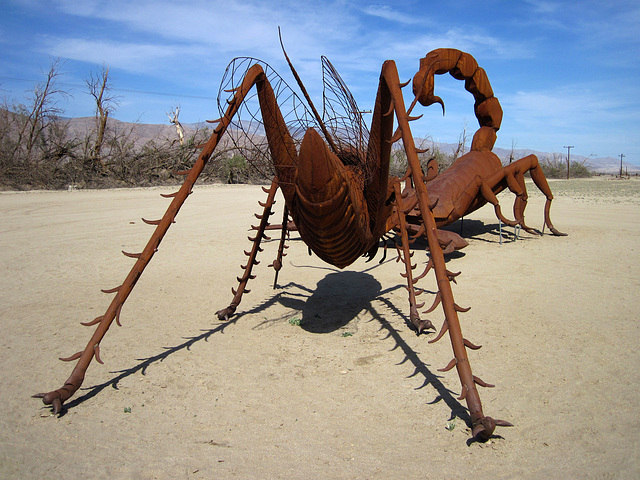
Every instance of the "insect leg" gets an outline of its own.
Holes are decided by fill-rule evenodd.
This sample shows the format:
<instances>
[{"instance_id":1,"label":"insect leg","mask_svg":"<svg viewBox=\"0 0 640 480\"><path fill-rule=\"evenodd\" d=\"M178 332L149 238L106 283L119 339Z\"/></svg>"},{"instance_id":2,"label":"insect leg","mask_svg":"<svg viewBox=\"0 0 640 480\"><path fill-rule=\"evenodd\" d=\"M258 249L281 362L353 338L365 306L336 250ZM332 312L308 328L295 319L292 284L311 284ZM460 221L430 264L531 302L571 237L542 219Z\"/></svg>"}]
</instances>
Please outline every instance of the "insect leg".
<instances>
[{"instance_id":1,"label":"insect leg","mask_svg":"<svg viewBox=\"0 0 640 480\"><path fill-rule=\"evenodd\" d=\"M426 330L435 328L429 320L421 320L418 309L423 307L424 303L417 304L416 297L424 292L421 288L416 291L415 284L419 279L425 276L430 267L428 266L423 274L413 279L413 271L417 266L411 264L411 258L413 255L409 248L410 242L405 217L402 195L399 181L395 181L394 184L397 220L401 236L401 253L399 249L399 257L405 265L405 273L400 275L407 279L407 289L409 294L410 312L410 321L416 330L418 335Z\"/></svg>"},{"instance_id":2,"label":"insect leg","mask_svg":"<svg viewBox=\"0 0 640 480\"><path fill-rule=\"evenodd\" d=\"M455 304L444 256L438 240L436 223L431 208L426 184L422 180L423 176L409 124L409 118L405 107L395 62L387 61L383 66L382 76L390 90L398 123L415 187L424 227L424 233L427 238L437 282L438 290L445 316L445 323L454 353L454 357L444 370L456 367L462 386L461 399L466 399L470 414L474 437L485 440L490 438L497 425L508 425L508 423L483 415L482 406L476 385L487 386L485 382L473 375L466 349L475 347L463 337L457 312L463 310Z\"/></svg>"},{"instance_id":3,"label":"insect leg","mask_svg":"<svg viewBox=\"0 0 640 480\"><path fill-rule=\"evenodd\" d=\"M237 289L231 289L234 296L231 303L225 308L216 312L217 315L220 320L228 320L230 316L234 313L242 298L243 294L251 292L245 288L249 279L256 278L252 273L253 265L258 265L257 254L263 250L260 246L261 241L270 239L265 233L269 218L272 214L272 207L275 202L275 197L278 187L277 179L274 179L269 189L263 188L268 195L267 200L264 204L260 202L264 209L262 215L255 215L260 221L259 226L252 226L252 230L256 231L255 237L248 237L252 244L251 252L244 252L248 257L247 264L240 267L244 270L243 276L237 278L239 284Z\"/></svg>"},{"instance_id":4,"label":"insect leg","mask_svg":"<svg viewBox=\"0 0 640 480\"><path fill-rule=\"evenodd\" d=\"M71 361L78 360L70 376L61 388L47 393L38 393L33 397L42 398L44 405L52 405L54 414L60 413L63 403L74 395L82 384L87 370L94 357L100 364L100 343L114 320L118 321L121 309L143 272L157 250L160 243L171 225L175 222L175 218L186 199L191 194L193 186L206 165L238 109L249 91L258 80L264 76L262 68L255 64L247 72L240 85L235 91L234 97L229 103L224 116L216 122L217 124L210 138L204 146L193 167L185 173L186 178L178 191L166 197L173 199L160 220L144 222L156 226L143 251L135 254L123 252L127 257L135 258L136 262L121 285L104 292L116 294L105 313L92 321L85 323L86 326L97 325L95 330L84 350L62 360Z\"/></svg>"},{"instance_id":5,"label":"insect leg","mask_svg":"<svg viewBox=\"0 0 640 480\"><path fill-rule=\"evenodd\" d=\"M289 213L288 208L285 203L282 222L281 231L281 236L279 244L277 256L273 263L269 265L269 266L274 268L275 272L274 285L274 290L277 285L278 276L279 272L283 265L282 262L283 257L287 255L284 250L290 248L285 243L289 235Z\"/></svg>"}]
</instances>

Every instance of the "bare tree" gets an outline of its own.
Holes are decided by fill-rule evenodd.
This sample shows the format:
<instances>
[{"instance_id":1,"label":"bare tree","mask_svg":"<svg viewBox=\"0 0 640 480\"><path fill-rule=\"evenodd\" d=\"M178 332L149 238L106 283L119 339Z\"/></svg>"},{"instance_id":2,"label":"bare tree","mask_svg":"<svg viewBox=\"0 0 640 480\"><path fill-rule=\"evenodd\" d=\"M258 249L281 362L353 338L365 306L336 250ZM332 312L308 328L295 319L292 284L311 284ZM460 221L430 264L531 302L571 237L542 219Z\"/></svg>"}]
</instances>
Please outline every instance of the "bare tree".
<instances>
[{"instance_id":1,"label":"bare tree","mask_svg":"<svg viewBox=\"0 0 640 480\"><path fill-rule=\"evenodd\" d=\"M179 139L179 144L184 147L184 129L178 119L180 111L180 106L177 106L175 109L171 110L171 114L168 113L166 114L169 119L170 123L174 125L176 129Z\"/></svg>"},{"instance_id":2,"label":"bare tree","mask_svg":"<svg viewBox=\"0 0 640 480\"><path fill-rule=\"evenodd\" d=\"M34 87L33 94L29 99L31 103L27 106L21 106L19 114L22 118L19 123L17 139L13 153L14 158L21 156L25 167L29 168L37 142L43 140L43 135L55 118L61 111L56 107L57 101L56 96L69 96L67 92L57 89L56 81L60 74L60 59L54 59L47 73L44 83L38 84Z\"/></svg>"},{"instance_id":3,"label":"bare tree","mask_svg":"<svg viewBox=\"0 0 640 480\"><path fill-rule=\"evenodd\" d=\"M113 112L118 104L116 97L110 95L111 86L109 76L109 67L104 65L98 73L91 72L90 77L86 79L86 83L89 89L89 93L94 99L96 103L96 136L94 144L86 166L91 171L102 171L104 167L102 163L101 154L102 148L105 141L105 134L109 115Z\"/></svg>"},{"instance_id":4,"label":"bare tree","mask_svg":"<svg viewBox=\"0 0 640 480\"><path fill-rule=\"evenodd\" d=\"M468 140L467 125L466 119L463 125L463 129L459 136L458 143L454 151L452 160L454 161L458 158L465 153L466 144Z\"/></svg>"},{"instance_id":5,"label":"bare tree","mask_svg":"<svg viewBox=\"0 0 640 480\"><path fill-rule=\"evenodd\" d=\"M517 144L517 143L515 139L512 139L512 143L509 160L509 164L511 164L515 159L515 152Z\"/></svg>"}]
</instances>

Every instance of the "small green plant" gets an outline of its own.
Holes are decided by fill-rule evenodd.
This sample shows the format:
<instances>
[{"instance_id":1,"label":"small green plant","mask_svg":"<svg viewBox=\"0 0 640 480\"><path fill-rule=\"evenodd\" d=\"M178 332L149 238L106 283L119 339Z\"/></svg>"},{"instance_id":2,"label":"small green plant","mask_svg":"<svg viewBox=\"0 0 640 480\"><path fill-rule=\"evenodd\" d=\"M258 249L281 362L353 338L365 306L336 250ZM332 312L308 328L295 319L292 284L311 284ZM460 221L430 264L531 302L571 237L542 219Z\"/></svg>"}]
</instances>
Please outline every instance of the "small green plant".
<instances>
[{"instance_id":1,"label":"small green plant","mask_svg":"<svg viewBox=\"0 0 640 480\"><path fill-rule=\"evenodd\" d=\"M351 332L345 331L347 332L343 332L341 336L344 337L349 337L353 336L353 333Z\"/></svg>"},{"instance_id":2,"label":"small green plant","mask_svg":"<svg viewBox=\"0 0 640 480\"><path fill-rule=\"evenodd\" d=\"M301 324L301 319L295 317L290 319L289 320L289 324L293 326L300 326Z\"/></svg>"},{"instance_id":3,"label":"small green plant","mask_svg":"<svg viewBox=\"0 0 640 480\"><path fill-rule=\"evenodd\" d=\"M456 424L457 417L454 417L452 420L448 421L445 427L448 431L451 431L455 428Z\"/></svg>"},{"instance_id":4,"label":"small green plant","mask_svg":"<svg viewBox=\"0 0 640 480\"><path fill-rule=\"evenodd\" d=\"M124 407L124 413L131 413L131 407Z\"/></svg>"}]
</instances>

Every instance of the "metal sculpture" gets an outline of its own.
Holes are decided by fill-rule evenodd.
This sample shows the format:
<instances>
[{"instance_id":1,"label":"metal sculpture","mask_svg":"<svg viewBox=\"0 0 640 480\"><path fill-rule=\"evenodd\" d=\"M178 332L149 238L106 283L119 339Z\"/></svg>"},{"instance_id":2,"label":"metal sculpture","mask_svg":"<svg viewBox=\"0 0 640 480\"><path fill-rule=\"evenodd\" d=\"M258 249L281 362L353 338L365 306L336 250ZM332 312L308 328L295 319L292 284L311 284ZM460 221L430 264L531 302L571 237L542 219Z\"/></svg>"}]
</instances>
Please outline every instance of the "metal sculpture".
<instances>
[{"instance_id":1,"label":"metal sculpture","mask_svg":"<svg viewBox=\"0 0 640 480\"><path fill-rule=\"evenodd\" d=\"M382 67L370 132L366 127L353 98L327 58L322 59L325 88L323 117L316 110L289 59L289 65L307 101L303 102L268 65L255 59L241 58L233 60L225 73L219 95L222 115L194 165L187 173L182 187L170 196L172 201L161 220L142 220L157 227L141 254L122 253L137 260L122 285L102 292L116 294L105 314L83 325L98 325L85 350L62 360L78 360L71 375L60 389L37 395L57 413L82 384L87 368L94 357L100 364L100 342L115 319L118 326L122 307L160 243L225 132L238 135L237 146L243 148L267 138L271 166L275 172L271 186L264 189L268 195L251 241L252 245L230 304L216 313L220 319L227 319L235 313L257 261L277 190L283 193L285 204L277 257L271 265L277 273L281 270L289 227L294 225L303 240L314 253L330 264L342 268L364 255L372 258L388 232L397 231L395 246L403 263L410 305L409 320L419 334L434 327L429 320L421 319L418 310L425 305L415 300L423 291L414 285L433 268L437 280L438 292L429 313L441 303L446 318L439 334L430 343L439 339L448 331L455 356L442 372L456 367L462 386L461 400L466 400L470 415L473 436L481 440L490 438L496 426L512 425L484 415L476 385L492 387L473 375L466 350L479 348L463 337L457 312L465 312L454 301L451 284L456 275L447 270L440 242L450 245L451 241L439 235L438 224L446 224L488 201L495 205L498 216L503 219L494 192L506 185L516 193L516 222L524 226L523 213L526 202L522 173L528 166L537 185L546 193L545 223L556 234L547 215L552 196L540 171L532 161L516 163L518 167L497 168L489 147L499 125L499 104L492 94L486 76L470 55L454 50L436 50L420 61L420 69L413 80L414 101L407 111L401 89L407 84L401 84L394 61L386 61ZM446 72L466 81L466 88L476 96L476 111L481 127L476 135L471 152L451 168L464 174L463 180L447 172L426 182L409 125L412 110L418 101L425 106L441 100L433 96L433 75ZM411 262L410 237L426 237L430 253L424 272L416 276ZM389 163L392 143L403 141L409 167L404 179L389 176ZM464 186L460 192L448 185ZM394 134L394 117L398 124Z\"/></svg>"},{"instance_id":2,"label":"metal sculpture","mask_svg":"<svg viewBox=\"0 0 640 480\"><path fill-rule=\"evenodd\" d=\"M450 73L453 78L465 81L465 89L473 95L475 100L474 110L480 126L474 135L469 153L459 157L443 174L438 174L438 164L430 161L425 177L430 198L435 204L432 210L438 227L450 224L480 208L488 202L492 204L500 221L511 226L519 225L528 233L538 233L524 223L524 212L528 197L523 175L528 171L535 184L546 197L543 228L547 227L555 236L566 236L552 225L549 212L553 196L543 172L535 155L529 155L503 167L499 158L492 151L501 124L503 112L499 102L495 96L485 72L471 55L454 49L436 49L420 60L420 70L413 80L414 93L418 102L425 106L440 103L444 111L444 104L441 98L434 95L434 79L436 74ZM515 220L509 220L503 216L496 195L507 188L517 196L513 208ZM452 232L447 232L450 238L449 251L467 243ZM407 215L413 220L421 215L414 199L415 208Z\"/></svg>"}]
</instances>

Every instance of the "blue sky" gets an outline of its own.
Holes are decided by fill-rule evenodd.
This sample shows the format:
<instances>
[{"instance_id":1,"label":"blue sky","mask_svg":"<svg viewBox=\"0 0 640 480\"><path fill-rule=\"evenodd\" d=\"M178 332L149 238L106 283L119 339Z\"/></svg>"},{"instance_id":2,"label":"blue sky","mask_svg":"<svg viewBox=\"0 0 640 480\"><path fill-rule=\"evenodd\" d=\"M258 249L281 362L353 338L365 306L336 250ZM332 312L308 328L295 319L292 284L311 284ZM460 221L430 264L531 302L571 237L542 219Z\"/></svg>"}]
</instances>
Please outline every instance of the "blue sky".
<instances>
[{"instance_id":1,"label":"blue sky","mask_svg":"<svg viewBox=\"0 0 640 480\"><path fill-rule=\"evenodd\" d=\"M63 61L58 85L73 95L57 103L67 117L93 116L94 109L84 81L107 64L119 105L113 116L120 120L147 123L168 123L166 113L179 104L181 122L190 123L217 117L216 95L225 67L236 56L254 56L268 63L294 86L279 45L277 26L281 26L286 50L315 101L321 106L322 85L320 55L326 55L338 70L363 110L373 107L382 61L395 59L402 80L409 80L417 71L419 59L434 48L451 47L471 53L486 71L505 112L496 147L512 147L566 153L565 145L573 145L572 154L599 157L625 155L624 161L640 165L640 4L637 0L579 1L530 0L439 1L419 0L378 1L230 0L115 0L107 1L3 0L3 14L0 18L0 95L12 102L25 102L25 96L57 57ZM412 123L415 136L454 144L466 123L470 135L477 129L472 97L460 82L447 75L436 78L436 91L446 103L445 118L437 104L415 113L426 113L420 121ZM409 87L404 90L408 104L413 97Z\"/></svg>"}]
</instances>

